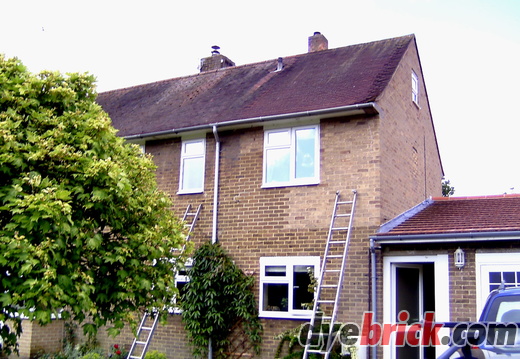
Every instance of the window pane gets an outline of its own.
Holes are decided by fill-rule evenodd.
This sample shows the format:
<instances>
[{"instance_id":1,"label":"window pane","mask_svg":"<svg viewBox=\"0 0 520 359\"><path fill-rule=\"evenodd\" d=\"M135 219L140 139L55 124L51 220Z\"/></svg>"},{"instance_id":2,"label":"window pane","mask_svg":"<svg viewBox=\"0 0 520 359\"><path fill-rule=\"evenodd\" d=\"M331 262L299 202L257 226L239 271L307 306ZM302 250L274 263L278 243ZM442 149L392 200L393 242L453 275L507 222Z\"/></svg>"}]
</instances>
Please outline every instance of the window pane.
<instances>
[{"instance_id":1,"label":"window pane","mask_svg":"<svg viewBox=\"0 0 520 359\"><path fill-rule=\"evenodd\" d=\"M515 273L513 272L503 272L503 279L506 285L514 285L515 283Z\"/></svg>"},{"instance_id":2,"label":"window pane","mask_svg":"<svg viewBox=\"0 0 520 359\"><path fill-rule=\"evenodd\" d=\"M286 266L266 266L265 271L265 275L268 276L285 276L286 274Z\"/></svg>"},{"instance_id":3,"label":"window pane","mask_svg":"<svg viewBox=\"0 0 520 359\"><path fill-rule=\"evenodd\" d=\"M290 132L287 130L283 131L275 132L269 132L267 135L267 143L269 146L288 145L290 144Z\"/></svg>"},{"instance_id":4,"label":"window pane","mask_svg":"<svg viewBox=\"0 0 520 359\"><path fill-rule=\"evenodd\" d=\"M307 178L315 176L315 140L316 132L314 128L309 129L296 130L296 169L295 178Z\"/></svg>"},{"instance_id":5,"label":"window pane","mask_svg":"<svg viewBox=\"0 0 520 359\"><path fill-rule=\"evenodd\" d=\"M268 311L288 311L288 284L277 284L265 283L263 287L264 291L263 310Z\"/></svg>"},{"instance_id":6,"label":"window pane","mask_svg":"<svg viewBox=\"0 0 520 359\"><path fill-rule=\"evenodd\" d=\"M183 190L190 189L202 189L203 185L204 162L204 158L189 158L183 160L183 173L182 188Z\"/></svg>"},{"instance_id":7,"label":"window pane","mask_svg":"<svg viewBox=\"0 0 520 359\"><path fill-rule=\"evenodd\" d=\"M193 142L186 142L184 147L185 155L202 155L204 152L204 141L195 141Z\"/></svg>"},{"instance_id":8,"label":"window pane","mask_svg":"<svg viewBox=\"0 0 520 359\"><path fill-rule=\"evenodd\" d=\"M499 272L490 272L489 275L489 280L490 284L496 284L496 283L500 284L501 282L501 273Z\"/></svg>"},{"instance_id":9,"label":"window pane","mask_svg":"<svg viewBox=\"0 0 520 359\"><path fill-rule=\"evenodd\" d=\"M187 282L185 281L178 281L176 286L179 291L179 298L182 300L183 295L186 293L186 286Z\"/></svg>"},{"instance_id":10,"label":"window pane","mask_svg":"<svg viewBox=\"0 0 520 359\"><path fill-rule=\"evenodd\" d=\"M266 183L279 182L288 182L289 180L290 149L271 149L266 151Z\"/></svg>"},{"instance_id":11,"label":"window pane","mask_svg":"<svg viewBox=\"0 0 520 359\"><path fill-rule=\"evenodd\" d=\"M314 295L312 292L309 292L309 286L311 283L311 276L314 272L313 269L310 275L309 268L313 268L312 266L300 265L294 265L293 282L294 285L293 290L293 309L301 310L308 309L312 309L311 305Z\"/></svg>"}]
</instances>

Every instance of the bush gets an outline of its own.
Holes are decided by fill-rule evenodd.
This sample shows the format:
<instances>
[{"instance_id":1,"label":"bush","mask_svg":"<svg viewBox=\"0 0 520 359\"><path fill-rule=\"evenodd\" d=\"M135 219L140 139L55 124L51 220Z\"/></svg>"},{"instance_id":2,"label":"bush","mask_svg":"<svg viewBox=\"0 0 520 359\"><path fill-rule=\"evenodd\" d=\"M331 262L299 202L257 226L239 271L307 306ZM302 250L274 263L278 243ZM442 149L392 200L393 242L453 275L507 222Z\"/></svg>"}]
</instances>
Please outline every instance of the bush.
<instances>
[{"instance_id":1,"label":"bush","mask_svg":"<svg viewBox=\"0 0 520 359\"><path fill-rule=\"evenodd\" d=\"M165 359L167 358L166 354L160 352L156 350L152 350L154 351L147 352L145 356L145 359Z\"/></svg>"},{"instance_id":2,"label":"bush","mask_svg":"<svg viewBox=\"0 0 520 359\"><path fill-rule=\"evenodd\" d=\"M102 355L98 353L95 352L91 352L81 357L80 359L103 359L106 358Z\"/></svg>"}]
</instances>

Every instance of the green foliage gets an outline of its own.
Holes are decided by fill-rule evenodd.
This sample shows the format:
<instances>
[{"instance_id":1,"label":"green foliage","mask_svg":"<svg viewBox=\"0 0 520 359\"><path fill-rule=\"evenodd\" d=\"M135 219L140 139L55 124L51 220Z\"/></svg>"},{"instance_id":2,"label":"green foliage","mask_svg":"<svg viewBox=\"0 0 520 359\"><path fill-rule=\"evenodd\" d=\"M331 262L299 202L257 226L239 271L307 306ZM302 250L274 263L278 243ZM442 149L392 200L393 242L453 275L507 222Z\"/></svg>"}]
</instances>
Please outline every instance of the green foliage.
<instances>
[{"instance_id":1,"label":"green foliage","mask_svg":"<svg viewBox=\"0 0 520 359\"><path fill-rule=\"evenodd\" d=\"M274 338L280 341L275 353L274 359L299 359L303 358L304 350L303 343L305 343L309 323L287 330ZM330 353L330 359L336 359L347 358L354 359L358 359L357 348L353 345L344 346L343 349L347 352L344 353L340 344L339 341L343 342L350 338L341 334L341 339L336 338ZM320 329L324 334L324 336L318 339L313 340L312 347L314 350L319 340L323 345L327 342L328 333L330 325L327 323L322 323L322 327ZM321 359L323 355L314 353L309 353L309 359ZM343 323L336 323L334 326L334 334L343 327Z\"/></svg>"},{"instance_id":2,"label":"green foliage","mask_svg":"<svg viewBox=\"0 0 520 359\"><path fill-rule=\"evenodd\" d=\"M95 102L96 95L93 76L85 74L61 74L49 71L31 75L18 59L7 59L0 54L0 323L10 318L11 326L3 325L0 330L6 353L16 348L17 337L20 333L20 315L44 325L55 315L81 323L85 334L94 335L100 326L109 325L111 334L115 334L129 321L135 331L136 324L131 314L146 308L166 308L176 293L173 274L186 255L172 249L181 249L185 245L183 224L171 214L171 199L157 188L153 160L141 153L136 145L127 144L117 136L108 116Z\"/></svg>"},{"instance_id":3,"label":"green foliage","mask_svg":"<svg viewBox=\"0 0 520 359\"><path fill-rule=\"evenodd\" d=\"M152 350L154 351L150 351L145 354L145 359L167 359L167 355L156 350Z\"/></svg>"},{"instance_id":4,"label":"green foliage","mask_svg":"<svg viewBox=\"0 0 520 359\"><path fill-rule=\"evenodd\" d=\"M441 183L442 185L442 193L443 197L448 197L452 196L455 192L455 187L454 187L450 185L450 180L443 179Z\"/></svg>"},{"instance_id":5,"label":"green foliage","mask_svg":"<svg viewBox=\"0 0 520 359\"><path fill-rule=\"evenodd\" d=\"M254 282L254 277L245 275L235 264L219 244L205 243L195 253L193 259L193 268L189 271L190 281L185 285L186 291L182 299L181 306L183 310L183 322L188 333L188 337L194 346L193 354L197 357L207 356L208 346L211 340L213 351L215 357L222 357L229 344L228 336L234 324L241 320L245 332L257 353L259 352L262 328L258 316L258 310L253 290Z\"/></svg>"},{"instance_id":6,"label":"green foliage","mask_svg":"<svg viewBox=\"0 0 520 359\"><path fill-rule=\"evenodd\" d=\"M106 358L102 355L98 353L94 352L91 352L81 357L81 359L103 359Z\"/></svg>"},{"instance_id":7,"label":"green foliage","mask_svg":"<svg viewBox=\"0 0 520 359\"><path fill-rule=\"evenodd\" d=\"M63 350L57 353L46 353L36 356L40 359L81 359L86 357L92 359L102 359L106 358L102 349L96 348L85 350L85 348L81 346L75 346L68 343L64 346Z\"/></svg>"},{"instance_id":8,"label":"green foliage","mask_svg":"<svg viewBox=\"0 0 520 359\"><path fill-rule=\"evenodd\" d=\"M286 342L288 347L287 349L288 355L293 355L295 347L300 341L300 334L302 327L301 326L291 329L290 329L275 337L275 339L280 340L275 353L274 359L280 359ZM286 355L283 359L287 359Z\"/></svg>"}]
</instances>

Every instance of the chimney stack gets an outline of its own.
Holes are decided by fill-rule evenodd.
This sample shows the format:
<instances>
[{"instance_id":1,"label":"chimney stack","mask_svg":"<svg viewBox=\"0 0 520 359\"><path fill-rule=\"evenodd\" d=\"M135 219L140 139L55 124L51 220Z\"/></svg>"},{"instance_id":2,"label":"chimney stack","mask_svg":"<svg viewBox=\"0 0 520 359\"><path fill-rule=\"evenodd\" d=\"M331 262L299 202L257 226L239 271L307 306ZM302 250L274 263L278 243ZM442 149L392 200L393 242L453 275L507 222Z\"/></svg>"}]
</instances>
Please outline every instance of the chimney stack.
<instances>
[{"instance_id":1,"label":"chimney stack","mask_svg":"<svg viewBox=\"0 0 520 359\"><path fill-rule=\"evenodd\" d=\"M235 63L225 56L219 53L220 47L215 45L212 48L211 56L201 59L200 68L200 72L215 70L228 67L235 66Z\"/></svg>"},{"instance_id":2,"label":"chimney stack","mask_svg":"<svg viewBox=\"0 0 520 359\"><path fill-rule=\"evenodd\" d=\"M324 35L323 35L319 32L315 32L313 35L308 38L308 53L320 51L329 49L328 48L328 41Z\"/></svg>"}]
</instances>

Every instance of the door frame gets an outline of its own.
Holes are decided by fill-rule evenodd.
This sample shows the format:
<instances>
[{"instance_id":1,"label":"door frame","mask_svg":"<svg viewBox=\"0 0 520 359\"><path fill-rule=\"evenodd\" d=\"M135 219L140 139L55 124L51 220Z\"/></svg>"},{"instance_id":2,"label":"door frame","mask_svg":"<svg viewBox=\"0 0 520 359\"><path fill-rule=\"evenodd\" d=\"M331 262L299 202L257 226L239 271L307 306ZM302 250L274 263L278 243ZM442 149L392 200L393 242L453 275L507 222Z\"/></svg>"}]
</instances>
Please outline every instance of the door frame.
<instances>
[{"instance_id":1,"label":"door frame","mask_svg":"<svg viewBox=\"0 0 520 359\"><path fill-rule=\"evenodd\" d=\"M426 263L433 263L434 267L435 303L435 318L436 322L448 322L450 317L449 302L449 254L433 255L393 256L391 255L383 257L383 323L394 323L392 316L396 298L395 299L396 288L394 275L396 266L409 264L414 265ZM383 357L386 359L395 359L395 347L391 345L383 347ZM447 349L447 346L441 345L436 348L436 355L438 356ZM449 335L449 329L443 327L438 334L441 338L445 335Z\"/></svg>"}]
</instances>

